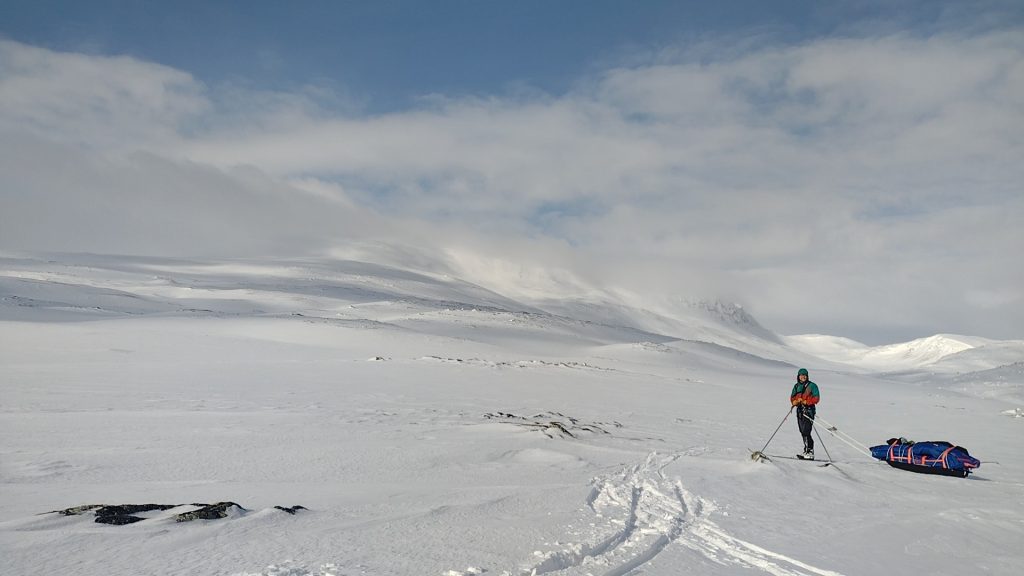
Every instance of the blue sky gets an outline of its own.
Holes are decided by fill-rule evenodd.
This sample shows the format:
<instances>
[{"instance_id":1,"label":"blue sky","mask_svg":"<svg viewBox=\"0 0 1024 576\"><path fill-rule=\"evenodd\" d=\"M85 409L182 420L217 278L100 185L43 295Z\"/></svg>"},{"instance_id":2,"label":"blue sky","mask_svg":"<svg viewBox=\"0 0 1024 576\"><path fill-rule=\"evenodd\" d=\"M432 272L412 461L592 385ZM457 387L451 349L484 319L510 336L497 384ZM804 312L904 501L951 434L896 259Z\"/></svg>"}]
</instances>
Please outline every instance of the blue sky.
<instances>
[{"instance_id":1,"label":"blue sky","mask_svg":"<svg viewBox=\"0 0 1024 576\"><path fill-rule=\"evenodd\" d=\"M1024 249L1024 141L1024 2L604 2L5 2L0 5L0 249L218 256L333 254L359 243L406 247L497 289L527 279L544 289L591 295L594 287L632 294L640 304L669 310L678 296L739 301L769 328L788 334L819 332L880 344L943 332L1024 339L1024 269L1017 260Z\"/></svg>"},{"instance_id":2,"label":"blue sky","mask_svg":"<svg viewBox=\"0 0 1024 576\"><path fill-rule=\"evenodd\" d=\"M734 0L725 2L576 0L503 2L466 0L430 2L384 0L363 2L322 0L293 2L261 1L239 2L120 0L89 1L5 0L0 7L0 34L14 40L58 50L127 55L185 70L209 85L230 81L261 89L286 90L305 85L320 86L349 95L366 113L379 113L411 106L423 95L439 93L447 96L486 95L530 88L561 95L583 77L604 67L654 59L661 51L715 38L799 43L815 37L857 33L868 27L874 32L901 31L924 35L951 27L1020 21L1024 16L1024 3L980 0L965 2L859 0L852 2Z\"/></svg>"}]
</instances>

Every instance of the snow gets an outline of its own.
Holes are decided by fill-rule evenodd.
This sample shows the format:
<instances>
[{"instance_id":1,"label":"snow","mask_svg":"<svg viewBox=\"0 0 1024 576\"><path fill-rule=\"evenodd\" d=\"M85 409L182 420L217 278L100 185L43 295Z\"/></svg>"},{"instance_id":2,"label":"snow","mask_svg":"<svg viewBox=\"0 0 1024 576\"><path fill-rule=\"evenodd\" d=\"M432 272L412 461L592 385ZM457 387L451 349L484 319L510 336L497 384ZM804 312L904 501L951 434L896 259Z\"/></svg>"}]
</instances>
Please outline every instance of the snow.
<instances>
[{"instance_id":1,"label":"snow","mask_svg":"<svg viewBox=\"0 0 1024 576\"><path fill-rule=\"evenodd\" d=\"M907 342L871 347L847 338L819 335L784 336L784 341L789 345L822 358L877 372L917 371L925 369L948 373L991 369L1012 362L1024 353L1024 340L996 341L978 337L940 334Z\"/></svg>"},{"instance_id":2,"label":"snow","mask_svg":"<svg viewBox=\"0 0 1024 576\"><path fill-rule=\"evenodd\" d=\"M0 527L3 574L319 575L674 575L679 574L866 575L914 572L1018 574L1024 561L1024 464L1020 457L1024 349L1020 342L947 335L874 348L834 337L776 337L740 308L718 302L644 306L634 298L575 298L537 290L508 290L393 263L332 260L215 262L77 255L0 257ZM819 414L858 442L873 446L892 436L957 442L984 462L967 480L911 474L875 461L820 431L834 467L778 458L770 464L751 461L786 415L796 366L806 366L823 391ZM180 504L125 526L98 524L90 517L47 513L84 504ZM193 503L225 501L245 507L220 520L173 521ZM790 456L801 444L791 417L764 452ZM293 515L274 507L306 506Z\"/></svg>"}]
</instances>

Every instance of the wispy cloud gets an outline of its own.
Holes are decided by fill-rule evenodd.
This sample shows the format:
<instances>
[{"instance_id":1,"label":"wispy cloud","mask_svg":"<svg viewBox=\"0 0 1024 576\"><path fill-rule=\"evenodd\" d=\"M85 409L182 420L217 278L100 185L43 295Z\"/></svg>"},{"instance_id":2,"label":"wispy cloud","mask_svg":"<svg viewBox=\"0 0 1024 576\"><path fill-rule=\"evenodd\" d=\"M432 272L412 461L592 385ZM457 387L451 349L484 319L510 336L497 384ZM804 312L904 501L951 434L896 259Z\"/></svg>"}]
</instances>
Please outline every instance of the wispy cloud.
<instances>
[{"instance_id":1,"label":"wispy cloud","mask_svg":"<svg viewBox=\"0 0 1024 576\"><path fill-rule=\"evenodd\" d=\"M201 251L219 243L252 250L323 249L361 235L401 239L407 230L453 251L485 250L494 258L571 266L595 282L671 293L714 292L742 300L768 325L781 331L832 329L866 339L880 323L890 332L965 331L1006 337L1024 325L1024 273L1015 262L1024 240L1017 222L1024 214L1024 142L1024 33L1012 30L959 35L859 37L823 39L795 46L761 44L738 50L684 50L642 64L605 70L562 95L530 94L454 99L431 95L417 110L363 117L318 104L326 96L312 91L273 95L200 83L186 73L139 60L59 53L10 42L0 43L0 145L5 151L0 241L14 248L84 248L148 245L134 239L152 231L120 222L125 206L171 226L202 231L202 242L148 241L149 249ZM99 230L77 230L74 215L92 213Z\"/></svg>"},{"instance_id":2,"label":"wispy cloud","mask_svg":"<svg viewBox=\"0 0 1024 576\"><path fill-rule=\"evenodd\" d=\"M181 138L180 132L192 118L203 113L210 104L203 87L185 72L127 57L107 57L70 53L60 53L0 39L0 109L0 127L7 133L24 129L56 141L78 144L91 148L130 150L152 145L166 145Z\"/></svg>"}]
</instances>

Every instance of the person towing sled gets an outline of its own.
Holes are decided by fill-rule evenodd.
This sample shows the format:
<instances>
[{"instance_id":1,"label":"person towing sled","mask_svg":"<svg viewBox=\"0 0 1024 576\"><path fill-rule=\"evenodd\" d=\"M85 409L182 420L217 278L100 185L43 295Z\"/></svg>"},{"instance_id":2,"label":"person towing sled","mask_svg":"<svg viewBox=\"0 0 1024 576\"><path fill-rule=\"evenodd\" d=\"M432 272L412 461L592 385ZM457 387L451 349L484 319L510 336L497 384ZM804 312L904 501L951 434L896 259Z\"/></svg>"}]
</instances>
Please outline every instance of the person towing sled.
<instances>
[{"instance_id":1,"label":"person towing sled","mask_svg":"<svg viewBox=\"0 0 1024 576\"><path fill-rule=\"evenodd\" d=\"M981 465L981 461L971 456L965 448L945 441L914 442L903 438L890 438L885 445L868 447L823 418L819 418L827 433L861 453L886 462L892 467L920 473L937 474L965 478ZM771 461L771 456L764 452L792 413L797 412L798 425L804 445L804 452L795 456L802 460L814 460L814 441L811 435L815 432L816 407L820 400L819 386L810 380L808 370L800 367L797 374L797 383L793 386L790 397L791 407L760 451L751 450L751 459L755 461ZM831 456L823 466L833 465Z\"/></svg>"}]
</instances>

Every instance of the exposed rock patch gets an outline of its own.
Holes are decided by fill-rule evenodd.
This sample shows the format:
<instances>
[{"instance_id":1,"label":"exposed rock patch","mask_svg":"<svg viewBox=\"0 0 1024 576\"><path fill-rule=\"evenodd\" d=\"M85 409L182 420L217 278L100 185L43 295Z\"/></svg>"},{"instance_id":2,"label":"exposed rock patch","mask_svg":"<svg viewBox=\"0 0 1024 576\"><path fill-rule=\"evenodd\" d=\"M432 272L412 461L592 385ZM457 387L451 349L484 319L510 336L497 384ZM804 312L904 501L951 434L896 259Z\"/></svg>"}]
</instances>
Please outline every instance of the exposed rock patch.
<instances>
[{"instance_id":1,"label":"exposed rock patch","mask_svg":"<svg viewBox=\"0 0 1024 576\"><path fill-rule=\"evenodd\" d=\"M560 437L577 438L581 432L590 433L611 434L606 428L610 427L621 428L622 424L615 421L609 422L584 422L572 417L556 412L546 412L527 417L501 412L483 414L485 419L496 420L515 425L539 430L551 438Z\"/></svg>"},{"instance_id":2,"label":"exposed rock patch","mask_svg":"<svg viewBox=\"0 0 1024 576\"><path fill-rule=\"evenodd\" d=\"M83 505L49 512L67 516L82 515L93 512L95 516L95 522L114 525L123 525L135 523L147 519L139 515L147 512L168 510L182 506L184 504L124 504L122 505ZM219 519L228 517L233 509L240 513L245 513L249 511L235 502L220 502L212 504L193 503L195 510L176 514L171 517L176 522L186 522L198 519L209 520ZM274 508L293 515L300 510L308 510L304 506L297 505L289 507L275 506Z\"/></svg>"}]
</instances>

